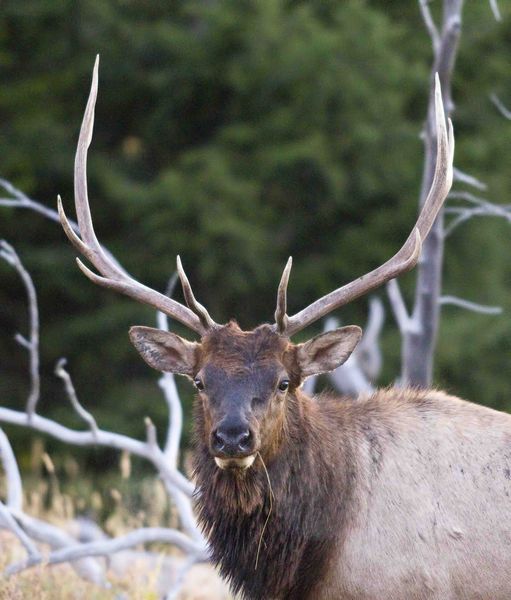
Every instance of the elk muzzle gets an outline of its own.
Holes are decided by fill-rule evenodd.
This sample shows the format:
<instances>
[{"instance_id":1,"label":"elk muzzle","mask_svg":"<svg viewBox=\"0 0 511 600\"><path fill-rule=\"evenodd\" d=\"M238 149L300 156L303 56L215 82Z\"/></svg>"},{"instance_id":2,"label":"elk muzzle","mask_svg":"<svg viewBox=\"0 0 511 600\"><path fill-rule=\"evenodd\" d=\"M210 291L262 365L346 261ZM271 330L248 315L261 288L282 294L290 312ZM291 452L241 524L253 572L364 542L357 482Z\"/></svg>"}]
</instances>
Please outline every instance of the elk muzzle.
<instances>
[{"instance_id":1,"label":"elk muzzle","mask_svg":"<svg viewBox=\"0 0 511 600\"><path fill-rule=\"evenodd\" d=\"M214 457L216 464L221 468L247 468L251 466L255 458L256 446L255 440L256 436L245 421L224 420L217 428L212 431L210 439L210 450Z\"/></svg>"}]
</instances>

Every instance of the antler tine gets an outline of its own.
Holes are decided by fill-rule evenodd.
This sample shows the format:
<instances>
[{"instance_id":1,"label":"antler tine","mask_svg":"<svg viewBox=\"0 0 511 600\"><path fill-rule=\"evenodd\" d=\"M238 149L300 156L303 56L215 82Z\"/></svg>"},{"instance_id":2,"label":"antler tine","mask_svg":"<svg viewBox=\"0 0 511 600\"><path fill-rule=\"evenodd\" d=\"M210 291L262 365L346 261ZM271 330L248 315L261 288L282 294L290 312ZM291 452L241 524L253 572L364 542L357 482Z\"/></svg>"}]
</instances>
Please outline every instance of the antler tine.
<instances>
[{"instance_id":1,"label":"antler tine","mask_svg":"<svg viewBox=\"0 0 511 600\"><path fill-rule=\"evenodd\" d=\"M275 318L277 330L280 333L284 333L286 329L288 317L286 313L287 311L287 290L292 264L292 257L289 257L281 277L278 289L277 298L277 303L275 313Z\"/></svg>"},{"instance_id":2,"label":"antler tine","mask_svg":"<svg viewBox=\"0 0 511 600\"><path fill-rule=\"evenodd\" d=\"M177 270L182 287L184 296L188 307L198 316L205 329L210 329L214 327L215 323L210 316L206 308L196 300L190 284L182 265L182 264L179 254L176 259L177 266Z\"/></svg>"},{"instance_id":3,"label":"antler tine","mask_svg":"<svg viewBox=\"0 0 511 600\"><path fill-rule=\"evenodd\" d=\"M437 153L435 170L431 187L416 223L406 242L392 258L378 268L322 297L292 317L287 317L287 323L284 334L291 336L335 309L350 302L414 267L420 255L422 243L428 234L452 185L453 173L454 139L453 129L451 121L446 125L439 78L437 73L435 80L434 100L437 142Z\"/></svg>"},{"instance_id":4,"label":"antler tine","mask_svg":"<svg viewBox=\"0 0 511 600\"><path fill-rule=\"evenodd\" d=\"M93 264L101 275L95 274L77 258L77 263L84 274L95 283L103 287L115 290L157 309L170 316L201 335L205 333L214 323L210 317L206 320L203 315L197 315L193 311L172 299L138 282L115 264L101 246L94 231L87 190L87 154L92 138L95 105L97 96L99 58L98 54L94 66L91 88L83 119L76 151L74 175L75 204L81 239L72 229L65 214L60 197L58 199L58 207L61 223L67 236L76 249Z\"/></svg>"}]
</instances>

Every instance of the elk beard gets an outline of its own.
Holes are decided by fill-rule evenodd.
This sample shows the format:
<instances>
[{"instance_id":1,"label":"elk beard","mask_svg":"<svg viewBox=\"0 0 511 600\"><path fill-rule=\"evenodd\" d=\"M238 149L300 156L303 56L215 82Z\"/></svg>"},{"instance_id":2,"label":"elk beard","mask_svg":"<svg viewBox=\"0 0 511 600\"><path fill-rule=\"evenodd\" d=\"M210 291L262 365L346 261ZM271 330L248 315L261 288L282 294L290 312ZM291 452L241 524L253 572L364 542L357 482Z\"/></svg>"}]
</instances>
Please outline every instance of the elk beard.
<instances>
[{"instance_id":1,"label":"elk beard","mask_svg":"<svg viewBox=\"0 0 511 600\"><path fill-rule=\"evenodd\" d=\"M265 473L262 466L260 457L256 456L254 463L248 468L235 468L223 469L218 467L206 446L201 443L201 447L195 449L193 464L197 487L196 498L200 521L204 527L212 520L221 519L223 513L230 515L248 516L261 509L269 495L268 484Z\"/></svg>"},{"instance_id":2,"label":"elk beard","mask_svg":"<svg viewBox=\"0 0 511 600\"><path fill-rule=\"evenodd\" d=\"M245 517L261 510L269 499L269 491L267 479L260 456L256 456L252 465L247 468L234 468L222 469L216 463L208 448L206 428L202 404L198 398L194 403L193 468L196 485L195 497L198 510L199 520L206 533L212 528L214 522L228 515L231 519L233 515Z\"/></svg>"}]
</instances>

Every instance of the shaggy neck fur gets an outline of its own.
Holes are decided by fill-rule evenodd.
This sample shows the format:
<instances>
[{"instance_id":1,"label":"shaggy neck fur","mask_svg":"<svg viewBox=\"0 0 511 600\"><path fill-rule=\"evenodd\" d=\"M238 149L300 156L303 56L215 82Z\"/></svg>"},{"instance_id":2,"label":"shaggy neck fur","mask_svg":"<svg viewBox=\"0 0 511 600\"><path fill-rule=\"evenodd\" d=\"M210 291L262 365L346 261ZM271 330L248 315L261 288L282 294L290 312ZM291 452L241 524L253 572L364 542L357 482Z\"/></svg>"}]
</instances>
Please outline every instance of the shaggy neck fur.
<instances>
[{"instance_id":1,"label":"shaggy neck fur","mask_svg":"<svg viewBox=\"0 0 511 600\"><path fill-rule=\"evenodd\" d=\"M333 431L328 399L314 401L298 392L289 395L283 438L275 456L266 462L274 496L270 517L270 492L266 475L259 456L251 468L244 471L230 471L217 468L204 442L201 403L196 403L196 449L194 461L197 480L197 500L199 519L210 543L212 560L219 566L221 574L230 582L233 591L246 600L302 600L312 598L345 529L346 515L355 477L353 457L346 443L342 423L337 423ZM258 546L262 533L262 540L256 568ZM335 414L339 415L339 398Z\"/></svg>"}]
</instances>

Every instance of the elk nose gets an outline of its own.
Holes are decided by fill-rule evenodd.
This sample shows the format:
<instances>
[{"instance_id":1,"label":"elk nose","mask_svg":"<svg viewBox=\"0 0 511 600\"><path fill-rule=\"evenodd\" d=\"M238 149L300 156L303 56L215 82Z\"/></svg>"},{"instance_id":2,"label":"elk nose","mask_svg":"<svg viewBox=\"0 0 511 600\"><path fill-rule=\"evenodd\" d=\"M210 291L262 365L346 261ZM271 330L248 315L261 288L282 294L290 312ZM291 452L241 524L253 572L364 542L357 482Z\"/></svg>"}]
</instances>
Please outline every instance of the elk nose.
<instances>
[{"instance_id":1,"label":"elk nose","mask_svg":"<svg viewBox=\"0 0 511 600\"><path fill-rule=\"evenodd\" d=\"M215 430L212 435L212 448L215 453L219 453L228 456L235 456L241 453L246 453L251 450L253 437L251 431L245 427L242 426L234 428L224 428L220 427Z\"/></svg>"}]
</instances>

